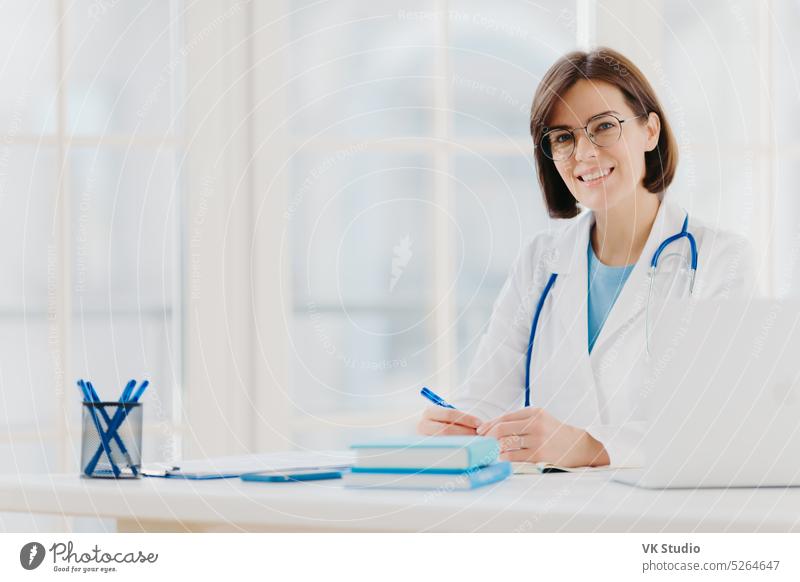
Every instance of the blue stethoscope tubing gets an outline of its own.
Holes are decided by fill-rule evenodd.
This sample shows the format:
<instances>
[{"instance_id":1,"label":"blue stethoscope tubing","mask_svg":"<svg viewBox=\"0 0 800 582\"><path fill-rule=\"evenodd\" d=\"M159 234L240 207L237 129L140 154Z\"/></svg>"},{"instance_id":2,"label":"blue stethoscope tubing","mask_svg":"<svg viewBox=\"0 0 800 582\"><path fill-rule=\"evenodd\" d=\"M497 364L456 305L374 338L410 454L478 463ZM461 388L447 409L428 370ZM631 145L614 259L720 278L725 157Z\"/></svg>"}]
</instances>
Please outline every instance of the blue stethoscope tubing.
<instances>
[{"instance_id":1,"label":"blue stethoscope tubing","mask_svg":"<svg viewBox=\"0 0 800 582\"><path fill-rule=\"evenodd\" d=\"M669 237L660 244L654 253L650 263L650 282L647 305L648 311L654 281L659 259L666 248L671 244L683 238L687 238L690 248L690 266L691 275L689 287L690 295L693 290L698 261L697 243L694 237L688 230L688 221L689 217L687 213L680 232ZM538 321L545 301L557 278L557 274L552 272L541 294L534 313L527 349L525 377L525 407L530 407L530 372L532 353ZM646 331L647 341L647 350L649 354L649 333Z\"/></svg>"}]
</instances>

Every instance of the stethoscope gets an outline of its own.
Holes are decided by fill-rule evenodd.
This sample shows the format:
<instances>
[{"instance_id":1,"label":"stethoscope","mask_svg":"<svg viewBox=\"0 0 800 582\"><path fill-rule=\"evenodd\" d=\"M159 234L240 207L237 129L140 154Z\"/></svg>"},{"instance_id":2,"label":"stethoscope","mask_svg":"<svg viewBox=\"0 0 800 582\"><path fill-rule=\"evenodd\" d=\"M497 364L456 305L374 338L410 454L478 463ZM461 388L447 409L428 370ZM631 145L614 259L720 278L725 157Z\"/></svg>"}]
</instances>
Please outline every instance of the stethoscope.
<instances>
[{"instance_id":1,"label":"stethoscope","mask_svg":"<svg viewBox=\"0 0 800 582\"><path fill-rule=\"evenodd\" d=\"M648 274L650 280L646 308L646 345L647 353L650 354L649 337L649 310L658 264L662 254L669 245L678 241L683 238L687 238L690 248L690 261L688 265L684 256L680 253L667 254L664 258L676 256L681 258L690 271L689 294L692 295L697 268L698 260L697 247L695 238L688 230L688 221L689 217L687 213L680 232L670 236L661 242L651 258ZM552 272L541 294L535 310L527 350L525 377L525 407L530 407L530 371L533 345L538 322L544 303L556 280L558 274Z\"/></svg>"}]
</instances>

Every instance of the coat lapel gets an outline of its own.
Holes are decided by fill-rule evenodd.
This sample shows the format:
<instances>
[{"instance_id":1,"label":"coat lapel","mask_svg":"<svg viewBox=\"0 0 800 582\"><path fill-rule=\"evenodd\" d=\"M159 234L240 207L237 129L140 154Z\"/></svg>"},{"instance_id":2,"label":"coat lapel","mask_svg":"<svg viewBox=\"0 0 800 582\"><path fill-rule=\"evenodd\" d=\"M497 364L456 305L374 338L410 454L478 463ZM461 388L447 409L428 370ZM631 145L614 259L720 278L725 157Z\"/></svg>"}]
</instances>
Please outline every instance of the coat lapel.
<instances>
[{"instance_id":1,"label":"coat lapel","mask_svg":"<svg viewBox=\"0 0 800 582\"><path fill-rule=\"evenodd\" d=\"M568 335L583 338L588 356L588 332L587 299L588 281L587 246L589 242L589 233L594 220L592 212L586 212L579 217L561 236L555 247L555 258L551 270L559 275L553 290L555 310Z\"/></svg>"},{"instance_id":2,"label":"coat lapel","mask_svg":"<svg viewBox=\"0 0 800 582\"><path fill-rule=\"evenodd\" d=\"M627 324L643 311L646 305L650 282L648 273L651 259L660 244L668 237L679 232L686 214L682 208L665 197L662 201L654 223L644 248L631 273L601 330L593 348L593 354L601 352L604 344L610 340L621 328Z\"/></svg>"},{"instance_id":3,"label":"coat lapel","mask_svg":"<svg viewBox=\"0 0 800 582\"><path fill-rule=\"evenodd\" d=\"M596 386L588 351L587 289L588 285L587 248L593 217L591 212L585 212L570 223L554 242L550 270L558 275L552 291L552 298L549 307L552 318L545 318L545 326L554 326L549 333L542 334L551 341L546 350L551 354L544 366L539 368L540 376L538 405L545 407L564 422L577 426L587 426L598 423L599 405Z\"/></svg>"}]
</instances>

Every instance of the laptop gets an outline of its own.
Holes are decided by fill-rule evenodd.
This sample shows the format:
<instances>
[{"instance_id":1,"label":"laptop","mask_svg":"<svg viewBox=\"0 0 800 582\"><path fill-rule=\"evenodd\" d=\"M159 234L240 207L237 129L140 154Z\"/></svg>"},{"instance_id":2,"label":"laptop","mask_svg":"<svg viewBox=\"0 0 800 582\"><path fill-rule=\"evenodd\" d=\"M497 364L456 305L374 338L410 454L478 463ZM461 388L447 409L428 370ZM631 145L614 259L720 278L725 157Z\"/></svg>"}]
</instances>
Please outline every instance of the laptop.
<instances>
[{"instance_id":1,"label":"laptop","mask_svg":"<svg viewBox=\"0 0 800 582\"><path fill-rule=\"evenodd\" d=\"M641 444L645 460L645 468L617 472L613 480L646 488L751 487L800 485L800 303L793 301L751 299L747 300L686 300L665 302L651 313L650 374L642 389L648 428Z\"/></svg>"}]
</instances>

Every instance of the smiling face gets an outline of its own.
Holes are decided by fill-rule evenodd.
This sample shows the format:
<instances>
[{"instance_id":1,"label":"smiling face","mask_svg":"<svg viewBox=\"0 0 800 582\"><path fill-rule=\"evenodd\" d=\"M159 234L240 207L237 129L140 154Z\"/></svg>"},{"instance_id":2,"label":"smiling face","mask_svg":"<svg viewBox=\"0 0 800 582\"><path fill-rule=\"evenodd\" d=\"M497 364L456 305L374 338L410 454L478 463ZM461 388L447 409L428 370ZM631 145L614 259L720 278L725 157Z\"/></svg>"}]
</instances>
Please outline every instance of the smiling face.
<instances>
[{"instance_id":1,"label":"smiling face","mask_svg":"<svg viewBox=\"0 0 800 582\"><path fill-rule=\"evenodd\" d=\"M645 153L657 147L660 130L659 117L654 113L634 119L638 113L631 108L620 89L613 85L602 81L578 80L557 102L547 123L548 127L564 127L571 129L584 126L599 114L608 113L626 121L621 125L622 131L619 141L606 147L600 147L591 142L583 130L575 131L575 148L572 156L563 161L554 162L556 169L575 199L584 206L595 211L606 211L624 202L631 202L637 196L652 196L642 184L645 173Z\"/></svg>"}]
</instances>

